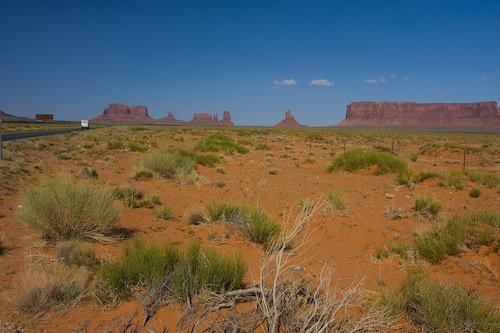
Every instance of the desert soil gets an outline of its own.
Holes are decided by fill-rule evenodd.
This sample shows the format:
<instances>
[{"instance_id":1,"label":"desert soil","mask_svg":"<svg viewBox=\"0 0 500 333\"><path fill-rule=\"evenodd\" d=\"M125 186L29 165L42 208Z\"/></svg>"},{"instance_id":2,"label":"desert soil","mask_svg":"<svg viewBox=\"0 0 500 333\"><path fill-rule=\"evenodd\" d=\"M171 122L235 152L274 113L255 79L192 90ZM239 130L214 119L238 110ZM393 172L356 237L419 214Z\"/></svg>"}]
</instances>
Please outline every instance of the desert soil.
<instances>
[{"instance_id":1,"label":"desert soil","mask_svg":"<svg viewBox=\"0 0 500 333\"><path fill-rule=\"evenodd\" d=\"M342 171L330 173L326 171L333 158L347 149L359 148L375 150L374 146L394 147L394 152L414 170L462 170L464 153L460 147L475 147L479 150L466 156L466 169L500 175L500 136L492 135L336 131L330 130L279 130L263 131L259 129L152 127L140 132L127 125L3 144L4 161L0 161L0 235L4 249L0 257L0 330L15 328L48 332L116 328L137 313L132 321L140 322L142 318L141 306L134 300L104 307L91 298L60 311L53 311L34 316L17 312L11 301L27 268L35 260L54 260L56 244L45 242L40 233L29 228L16 218L23 190L62 172L71 172L77 181L84 166L97 170L98 178L93 182L110 187L129 185L142 189L147 197L158 196L173 209L174 220L156 220L149 208L125 208L119 200L114 201L121 211L118 225L151 242L162 243L174 242L183 246L198 238L204 247L213 247L225 253L241 253L249 268L245 281L250 284L257 279L263 249L229 227L215 224L189 225L187 216L212 201L256 204L285 225L296 217L302 199L322 200L327 193L340 193L346 199L345 211L323 210L311 220L308 230L303 232L297 241L303 245L295 253L289 265L305 267L299 274L312 278L318 275L324 264L333 270L332 282L339 288L347 288L354 282L362 281L365 290L374 291L397 289L406 272L397 254L383 260L375 257L376 250L395 242L411 242L416 233L430 227L433 222L413 216L411 209L417 195L435 195L444 205L440 224L453 215L483 210L500 212L500 195L496 189L480 187L482 193L479 198L471 198L468 190L479 185L466 180L464 190L438 186L436 178L416 184L413 189L395 184L394 174L373 175L374 169L351 172ZM136 181L131 178L140 169L140 161L151 154L169 148L191 149L195 143L213 133L222 133L234 139L251 141L249 154L227 154L218 151L220 162L213 167L198 166L200 180L195 184L181 184L156 177L146 181ZM500 301L500 256L494 252L481 248L476 250L466 250L460 257L449 257L439 265L423 264L430 277L476 290L486 301ZM149 323L149 328L174 330L184 306L172 303L159 310ZM111 245L91 243L97 255L103 261L119 256L126 239ZM109 140L135 142L149 149L144 154L126 149L108 150L106 146ZM437 144L438 148L420 154L415 162L410 162L410 156L426 144ZM402 219L392 220L384 215L391 208L401 209ZM267 143L271 150L255 150L258 143ZM312 131L322 136L311 141L308 136Z\"/></svg>"}]
</instances>

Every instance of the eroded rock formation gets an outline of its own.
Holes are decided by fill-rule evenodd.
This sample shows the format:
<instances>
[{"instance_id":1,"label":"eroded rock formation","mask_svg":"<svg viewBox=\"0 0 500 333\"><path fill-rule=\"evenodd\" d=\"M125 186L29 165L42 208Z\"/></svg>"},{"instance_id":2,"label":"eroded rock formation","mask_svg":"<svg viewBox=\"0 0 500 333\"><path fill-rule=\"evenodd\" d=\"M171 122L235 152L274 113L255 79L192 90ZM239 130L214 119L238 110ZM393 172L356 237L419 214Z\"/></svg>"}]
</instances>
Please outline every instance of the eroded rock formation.
<instances>
[{"instance_id":1,"label":"eroded rock formation","mask_svg":"<svg viewBox=\"0 0 500 333\"><path fill-rule=\"evenodd\" d=\"M355 102L347 106L346 119L335 126L342 127L384 127L417 128L484 131L493 130L500 130L500 112L497 102L459 103L425 103L403 102Z\"/></svg>"},{"instance_id":2,"label":"eroded rock formation","mask_svg":"<svg viewBox=\"0 0 500 333\"><path fill-rule=\"evenodd\" d=\"M163 118L158 119L157 122L166 123L183 123L184 121L177 119L173 116L171 112L169 112L167 116Z\"/></svg>"},{"instance_id":3,"label":"eroded rock formation","mask_svg":"<svg viewBox=\"0 0 500 333\"><path fill-rule=\"evenodd\" d=\"M195 113L193 114L193 118L190 123L197 124L218 125L230 126L234 126L234 124L231 120L231 117L229 111L224 111L223 115L223 119L219 121L218 118L218 114L210 114L202 112L203 113Z\"/></svg>"},{"instance_id":4,"label":"eroded rock formation","mask_svg":"<svg viewBox=\"0 0 500 333\"><path fill-rule=\"evenodd\" d=\"M9 114L5 113L5 112L0 110L0 119L5 120L25 120L29 118L23 117L19 117Z\"/></svg>"},{"instance_id":5,"label":"eroded rock formation","mask_svg":"<svg viewBox=\"0 0 500 333\"><path fill-rule=\"evenodd\" d=\"M121 104L113 103L103 110L103 113L99 116L90 121L96 122L113 123L133 123L148 122L152 123L156 121L148 115L147 107L143 106L135 106L131 107Z\"/></svg>"},{"instance_id":6,"label":"eroded rock formation","mask_svg":"<svg viewBox=\"0 0 500 333\"><path fill-rule=\"evenodd\" d=\"M291 111L290 109L286 111L285 115L285 119L272 127L283 128L290 128L307 127L307 125L302 125L298 123L293 115L291 115Z\"/></svg>"}]
</instances>

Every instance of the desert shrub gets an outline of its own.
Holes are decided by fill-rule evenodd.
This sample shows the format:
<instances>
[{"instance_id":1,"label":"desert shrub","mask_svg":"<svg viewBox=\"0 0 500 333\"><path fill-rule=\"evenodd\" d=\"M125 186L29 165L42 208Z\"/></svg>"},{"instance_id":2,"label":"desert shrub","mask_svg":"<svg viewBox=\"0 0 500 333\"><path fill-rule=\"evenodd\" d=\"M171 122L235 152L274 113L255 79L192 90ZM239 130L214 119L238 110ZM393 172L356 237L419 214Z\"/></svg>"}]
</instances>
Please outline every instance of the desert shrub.
<instances>
[{"instance_id":1,"label":"desert shrub","mask_svg":"<svg viewBox=\"0 0 500 333\"><path fill-rule=\"evenodd\" d=\"M385 301L397 311L401 311L407 315L414 325L425 331L452 332L461 332L465 331L476 332L496 332L500 326L500 318L495 312L493 304L486 304L474 291L468 290L443 282L434 281L424 277L421 273L409 272L408 276L404 279L398 292L385 296Z\"/></svg>"},{"instance_id":2,"label":"desert shrub","mask_svg":"<svg viewBox=\"0 0 500 333\"><path fill-rule=\"evenodd\" d=\"M458 255L461 251L460 247L463 241L463 233L460 226L455 225L451 225L447 228L441 228L436 225L432 229L417 236L414 241L415 247L419 255L420 255L433 264L438 264L444 260L446 255Z\"/></svg>"},{"instance_id":3,"label":"desert shrub","mask_svg":"<svg viewBox=\"0 0 500 333\"><path fill-rule=\"evenodd\" d=\"M98 178L98 174L96 170L94 169L90 169L86 167L85 167L81 170L80 175L80 177L85 178L97 179Z\"/></svg>"},{"instance_id":4,"label":"desert shrub","mask_svg":"<svg viewBox=\"0 0 500 333\"><path fill-rule=\"evenodd\" d=\"M230 138L224 135L219 134L215 134L208 137L208 138L200 140L194 145L194 149L203 152L217 152L223 150L227 154L232 154L235 152L242 154L250 153L248 149L242 146L237 144Z\"/></svg>"},{"instance_id":5,"label":"desert shrub","mask_svg":"<svg viewBox=\"0 0 500 333\"><path fill-rule=\"evenodd\" d=\"M173 245L164 246L150 245L146 246L142 240L135 240L132 246L128 246L124 248L121 259L111 263L103 265L99 273L97 285L97 295L101 300L105 301L114 296L124 299L128 298L132 290L137 287L155 288L158 297L173 296L184 301L191 295L205 289L209 289L216 292L233 290L241 287L247 267L239 256L224 256L212 250L202 251L198 242L192 243L185 254Z\"/></svg>"},{"instance_id":6,"label":"desert shrub","mask_svg":"<svg viewBox=\"0 0 500 333\"><path fill-rule=\"evenodd\" d=\"M188 176L196 170L196 162L190 157L186 156L179 152L174 150L167 150L155 154L150 157L143 160L143 165L146 169L150 170L162 178L174 180L181 180Z\"/></svg>"},{"instance_id":7,"label":"desert shrub","mask_svg":"<svg viewBox=\"0 0 500 333\"><path fill-rule=\"evenodd\" d=\"M134 180L138 181L147 180L153 178L153 173L150 171L146 170L142 170L137 172L136 173L133 177Z\"/></svg>"},{"instance_id":8,"label":"desert shrub","mask_svg":"<svg viewBox=\"0 0 500 333\"><path fill-rule=\"evenodd\" d=\"M99 262L92 247L87 243L73 240L60 244L56 249L56 258L62 262L67 265L73 265L78 267L83 266L91 269L97 266Z\"/></svg>"},{"instance_id":9,"label":"desert shrub","mask_svg":"<svg viewBox=\"0 0 500 333\"><path fill-rule=\"evenodd\" d=\"M415 200L414 206L412 208L416 216L422 216L430 220L439 220L439 214L443 207L443 204L437 200L434 196L426 196L418 195Z\"/></svg>"},{"instance_id":10,"label":"desert shrub","mask_svg":"<svg viewBox=\"0 0 500 333\"><path fill-rule=\"evenodd\" d=\"M115 187L112 192L114 200L115 199L122 200L126 200L131 198L134 199L142 199L144 196L144 191L133 187L127 186L123 186L119 187Z\"/></svg>"},{"instance_id":11,"label":"desert shrub","mask_svg":"<svg viewBox=\"0 0 500 333\"><path fill-rule=\"evenodd\" d=\"M161 198L159 196L155 195L154 194L151 198L152 203L156 205L161 205L162 203Z\"/></svg>"},{"instance_id":12,"label":"desert shrub","mask_svg":"<svg viewBox=\"0 0 500 333\"><path fill-rule=\"evenodd\" d=\"M312 210L314 205L314 201L308 198L304 199L300 199L299 203L302 210L305 210L305 212L310 213Z\"/></svg>"},{"instance_id":13,"label":"desert shrub","mask_svg":"<svg viewBox=\"0 0 500 333\"><path fill-rule=\"evenodd\" d=\"M121 149L125 148L125 146L123 142L121 141L109 141L107 144L107 149L110 150Z\"/></svg>"},{"instance_id":14,"label":"desert shrub","mask_svg":"<svg viewBox=\"0 0 500 333\"><path fill-rule=\"evenodd\" d=\"M391 148L380 145L375 145L372 147L376 150L380 152L391 153L391 154L393 153Z\"/></svg>"},{"instance_id":15,"label":"desert shrub","mask_svg":"<svg viewBox=\"0 0 500 333\"><path fill-rule=\"evenodd\" d=\"M160 209L158 209L158 208L153 211L153 214L157 219L170 220L168 219L172 218L172 208L168 205L162 205L164 206Z\"/></svg>"},{"instance_id":16,"label":"desert shrub","mask_svg":"<svg viewBox=\"0 0 500 333\"><path fill-rule=\"evenodd\" d=\"M413 188L413 172L408 168L405 169L400 171L396 173L396 184L401 185L403 185L411 189Z\"/></svg>"},{"instance_id":17,"label":"desert shrub","mask_svg":"<svg viewBox=\"0 0 500 333\"><path fill-rule=\"evenodd\" d=\"M259 143L261 144L257 144L256 149L257 150L270 150L270 147L266 144L265 144Z\"/></svg>"},{"instance_id":18,"label":"desert shrub","mask_svg":"<svg viewBox=\"0 0 500 333\"><path fill-rule=\"evenodd\" d=\"M479 188L472 188L469 193L469 195L473 198L478 198L481 194L481 192Z\"/></svg>"},{"instance_id":19,"label":"desert shrub","mask_svg":"<svg viewBox=\"0 0 500 333\"><path fill-rule=\"evenodd\" d=\"M276 169L271 169L270 171L269 169L269 174L272 175L277 175L278 174L278 170Z\"/></svg>"},{"instance_id":20,"label":"desert shrub","mask_svg":"<svg viewBox=\"0 0 500 333\"><path fill-rule=\"evenodd\" d=\"M476 182L478 185L482 185L486 186L490 188L497 188L500 184L500 177L497 176L493 174L486 174L474 171L468 170L467 169L466 174L472 182Z\"/></svg>"},{"instance_id":21,"label":"desert shrub","mask_svg":"<svg viewBox=\"0 0 500 333\"><path fill-rule=\"evenodd\" d=\"M326 196L327 202L330 207L336 210L340 210L341 211L346 209L346 202L342 194L338 193L328 193Z\"/></svg>"},{"instance_id":22,"label":"desert shrub","mask_svg":"<svg viewBox=\"0 0 500 333\"><path fill-rule=\"evenodd\" d=\"M137 204L138 207L151 208L155 207L154 206L150 199L145 199L140 201Z\"/></svg>"},{"instance_id":23,"label":"desert shrub","mask_svg":"<svg viewBox=\"0 0 500 333\"><path fill-rule=\"evenodd\" d=\"M84 267L76 268L67 266L60 264L52 264L43 266L30 268L26 273L22 275L21 282L15 289L15 293L13 300L16 308L23 312L27 312L35 314L46 311L50 309L64 306L68 306L72 303L76 302L87 294L91 277L88 271Z\"/></svg>"},{"instance_id":24,"label":"desert shrub","mask_svg":"<svg viewBox=\"0 0 500 333\"><path fill-rule=\"evenodd\" d=\"M110 190L97 188L94 184L83 182L75 183L71 177L66 175L60 175L36 188L25 191L22 198L22 208L18 214L18 218L30 227L41 231L44 238L50 240L89 239L105 242L110 240L108 236L112 226L119 220L119 212L113 205L113 195Z\"/></svg>"},{"instance_id":25,"label":"desert shrub","mask_svg":"<svg viewBox=\"0 0 500 333\"><path fill-rule=\"evenodd\" d=\"M141 146L135 143L131 142L129 143L128 144L128 148L133 152L141 152L143 153L147 151L147 148Z\"/></svg>"},{"instance_id":26,"label":"desert shrub","mask_svg":"<svg viewBox=\"0 0 500 333\"><path fill-rule=\"evenodd\" d=\"M205 215L205 213L200 210L197 210L190 212L188 216L188 223L194 225L198 225L198 224L206 222L207 218Z\"/></svg>"},{"instance_id":27,"label":"desert shrub","mask_svg":"<svg viewBox=\"0 0 500 333\"><path fill-rule=\"evenodd\" d=\"M419 155L416 153L412 153L410 156L410 161L415 162L417 161Z\"/></svg>"},{"instance_id":28,"label":"desert shrub","mask_svg":"<svg viewBox=\"0 0 500 333\"><path fill-rule=\"evenodd\" d=\"M374 174L381 174L391 172L400 172L407 169L407 164L392 155L388 153L378 152L372 152L370 151L366 152L360 149L355 149L344 153L334 159L328 168L329 172L342 169L348 171L353 171L364 168L368 168L373 165L378 166Z\"/></svg>"},{"instance_id":29,"label":"desert shrub","mask_svg":"<svg viewBox=\"0 0 500 333\"><path fill-rule=\"evenodd\" d=\"M250 206L242 204L234 205L227 203L217 203L213 202L206 205L207 216L210 221L215 222L227 222L241 227L245 232L251 241L255 242L264 246L267 246L271 240L279 234L281 230L281 225L256 206Z\"/></svg>"},{"instance_id":30,"label":"desert shrub","mask_svg":"<svg viewBox=\"0 0 500 333\"><path fill-rule=\"evenodd\" d=\"M414 175L413 180L415 182L421 182L425 180L439 177L439 173L435 171L426 170L422 170L420 171Z\"/></svg>"},{"instance_id":31,"label":"desert shrub","mask_svg":"<svg viewBox=\"0 0 500 333\"><path fill-rule=\"evenodd\" d=\"M146 245L143 240L135 239L132 243L125 246L122 252L121 258L109 263L103 264L98 274L98 278L96 288L96 295L100 300L105 301L114 296L125 300L130 294L133 287L140 286L146 286L150 287L161 280L168 274L172 273L177 264L182 261L182 253L178 248L171 245L161 246L152 244Z\"/></svg>"}]
</instances>

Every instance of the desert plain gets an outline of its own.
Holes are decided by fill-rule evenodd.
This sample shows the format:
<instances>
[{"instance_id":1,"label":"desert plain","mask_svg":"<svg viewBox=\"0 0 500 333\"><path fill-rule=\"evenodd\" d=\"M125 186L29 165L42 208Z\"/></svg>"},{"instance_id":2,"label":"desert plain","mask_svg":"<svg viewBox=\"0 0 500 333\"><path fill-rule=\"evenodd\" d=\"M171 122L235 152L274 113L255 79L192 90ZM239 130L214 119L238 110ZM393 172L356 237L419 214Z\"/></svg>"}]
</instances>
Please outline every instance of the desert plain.
<instances>
[{"instance_id":1,"label":"desert plain","mask_svg":"<svg viewBox=\"0 0 500 333\"><path fill-rule=\"evenodd\" d=\"M86 332L125 331L256 331L291 330L290 314L279 318L277 326L272 326L273 319L281 314L264 311L261 290L274 291L298 287L290 281L303 281L312 292L294 309L282 308L280 313L309 310L317 297L323 301L326 294L331 296L330 302L339 308L326 330L357 330L411 331L432 330L430 319L412 316L412 310L394 307L394 299L401 295L410 275L435 282L440 288L474 296L480 307L492 313L484 327L491 331L498 329L498 303L500 299L500 136L495 134L437 133L422 132L315 129L289 129L130 125L106 127L60 135L4 143L0 171L0 331ZM129 294L123 298L112 294L104 302L96 291L102 266L121 260L124 247L138 239L147 244L170 244L184 251L196 240L203 250L212 249L228 257L238 256L247 266L242 283L236 290L254 290L235 298L225 290L195 292L185 300L166 294L153 304L147 300L153 287L142 281L129 288ZM143 195L129 202L115 198L111 204L118 210L118 218L106 240L80 239L95 253L96 263L87 268L68 264L61 259L60 248L70 240L47 238L43 232L24 223L21 217L27 192L37 188L65 174L75 183L89 183L97 189L133 188ZM56 265L72 270L84 270L89 277L84 291L72 299L29 310L22 306L23 298L41 299L32 295L44 269L51 273ZM251 240L244 228L229 221L211 221L206 206L220 204L256 206L279 225L280 233L271 241L259 243ZM217 157L209 163L198 164L193 172L183 177L167 177L147 167L147 160L164 151L176 149ZM452 252L428 249L423 243L448 242L441 237L449 222L458 216L466 219L481 214L489 216L489 224L477 223L466 230ZM400 160L403 169L380 170L375 163L355 169L345 168L338 159L351 151L372 152ZM284 248L275 249L270 244L292 230L297 221L302 224ZM440 204L436 212L419 211L415 201L429 198ZM210 139L233 143L204 151L202 141ZM314 331L312 324L334 312L325 305L326 313L314 313L311 322L303 326ZM273 289L278 261L280 266L279 286ZM165 216L157 213L166 208Z\"/></svg>"}]
</instances>

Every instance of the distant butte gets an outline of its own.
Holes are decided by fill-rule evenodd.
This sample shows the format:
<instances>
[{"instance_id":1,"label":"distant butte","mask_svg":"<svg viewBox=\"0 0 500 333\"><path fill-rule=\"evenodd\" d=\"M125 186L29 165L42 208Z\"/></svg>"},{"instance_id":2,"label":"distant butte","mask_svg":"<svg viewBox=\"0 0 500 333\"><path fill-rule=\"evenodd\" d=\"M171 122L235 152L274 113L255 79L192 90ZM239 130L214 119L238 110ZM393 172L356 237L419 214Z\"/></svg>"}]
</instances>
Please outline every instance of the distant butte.
<instances>
[{"instance_id":1,"label":"distant butte","mask_svg":"<svg viewBox=\"0 0 500 333\"><path fill-rule=\"evenodd\" d=\"M272 127L281 128L292 128L307 127L307 125L302 125L298 123L293 115L291 115L291 110L287 110L285 114L285 119Z\"/></svg>"},{"instance_id":2,"label":"distant butte","mask_svg":"<svg viewBox=\"0 0 500 333\"><path fill-rule=\"evenodd\" d=\"M231 117L229 111L224 111L223 114L223 119L219 121L218 118L218 114L211 114L202 112L200 113L194 113L193 115L193 119L189 122L192 124L198 124L215 125L230 126L234 126L234 124L231 120Z\"/></svg>"},{"instance_id":3,"label":"distant butte","mask_svg":"<svg viewBox=\"0 0 500 333\"><path fill-rule=\"evenodd\" d=\"M25 117L20 117L5 113L5 112L0 110L0 119L5 120L25 120L30 119Z\"/></svg>"},{"instance_id":4,"label":"distant butte","mask_svg":"<svg viewBox=\"0 0 500 333\"><path fill-rule=\"evenodd\" d=\"M347 106L346 118L334 127L361 128L367 127L380 128L423 129L459 130L485 132L488 131L500 131L500 112L497 102L489 101L490 102L467 103L425 103L403 102L354 102Z\"/></svg>"},{"instance_id":5,"label":"distant butte","mask_svg":"<svg viewBox=\"0 0 500 333\"><path fill-rule=\"evenodd\" d=\"M92 122L113 123L153 123L156 121L148 115L147 107L143 106L135 106L131 107L121 104L113 103L103 110L103 113L99 116L91 120Z\"/></svg>"},{"instance_id":6,"label":"distant butte","mask_svg":"<svg viewBox=\"0 0 500 333\"><path fill-rule=\"evenodd\" d=\"M174 118L171 112L169 112L167 116L163 118L158 119L157 122L166 123L184 123L184 121Z\"/></svg>"}]
</instances>

